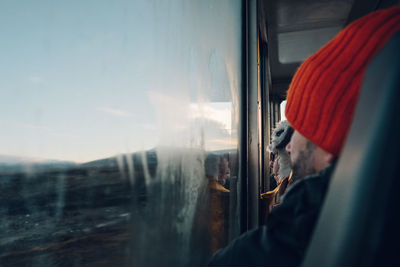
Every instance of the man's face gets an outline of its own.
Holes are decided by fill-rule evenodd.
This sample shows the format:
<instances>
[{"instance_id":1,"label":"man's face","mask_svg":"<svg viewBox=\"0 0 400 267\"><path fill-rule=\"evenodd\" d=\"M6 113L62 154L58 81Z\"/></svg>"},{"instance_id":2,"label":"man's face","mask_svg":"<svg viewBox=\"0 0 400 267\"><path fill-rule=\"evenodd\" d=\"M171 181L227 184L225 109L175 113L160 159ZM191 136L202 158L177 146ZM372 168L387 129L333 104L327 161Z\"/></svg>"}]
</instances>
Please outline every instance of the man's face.
<instances>
[{"instance_id":1,"label":"man's face","mask_svg":"<svg viewBox=\"0 0 400 267\"><path fill-rule=\"evenodd\" d=\"M273 163L273 169L272 173L273 171L274 176L278 176L280 166L279 165L279 157L276 157L274 162Z\"/></svg>"},{"instance_id":2,"label":"man's face","mask_svg":"<svg viewBox=\"0 0 400 267\"><path fill-rule=\"evenodd\" d=\"M293 179L299 179L303 178L308 175L316 173L317 171L315 168L315 154L316 146L298 132L294 130L294 132L289 143L286 147L286 151L290 154L291 165L293 174Z\"/></svg>"},{"instance_id":3,"label":"man's face","mask_svg":"<svg viewBox=\"0 0 400 267\"><path fill-rule=\"evenodd\" d=\"M218 181L221 185L225 185L226 181L226 179L230 176L230 172L229 163L227 159L225 158L221 158L219 166L219 170Z\"/></svg>"},{"instance_id":4,"label":"man's face","mask_svg":"<svg viewBox=\"0 0 400 267\"><path fill-rule=\"evenodd\" d=\"M269 165L270 168L273 169L274 163L274 161L272 160L270 160Z\"/></svg>"}]
</instances>

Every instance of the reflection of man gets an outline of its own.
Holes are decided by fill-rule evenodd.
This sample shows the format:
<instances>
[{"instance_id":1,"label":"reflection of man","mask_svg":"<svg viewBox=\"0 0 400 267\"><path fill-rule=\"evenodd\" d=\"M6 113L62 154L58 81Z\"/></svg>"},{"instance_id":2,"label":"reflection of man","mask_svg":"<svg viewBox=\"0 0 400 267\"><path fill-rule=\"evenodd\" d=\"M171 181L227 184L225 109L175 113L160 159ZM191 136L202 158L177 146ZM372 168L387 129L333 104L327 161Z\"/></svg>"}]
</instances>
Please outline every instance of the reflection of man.
<instances>
[{"instance_id":1,"label":"reflection of man","mask_svg":"<svg viewBox=\"0 0 400 267\"><path fill-rule=\"evenodd\" d=\"M221 157L219 163L219 167L218 182L223 186L225 186L227 180L230 176L230 172L229 163L228 159L225 157Z\"/></svg>"},{"instance_id":2,"label":"reflection of man","mask_svg":"<svg viewBox=\"0 0 400 267\"><path fill-rule=\"evenodd\" d=\"M209 187L218 191L224 192L228 192L230 191L222 186L226 183L226 179L230 176L229 162L226 158L215 154L209 153L205 160L205 173L208 180Z\"/></svg>"},{"instance_id":3,"label":"reflection of man","mask_svg":"<svg viewBox=\"0 0 400 267\"><path fill-rule=\"evenodd\" d=\"M296 181L287 191L280 205L272 211L268 219L267 225L251 231L236 239L227 247L215 254L209 266L299 266L302 261L319 214L334 166L333 162L339 156L350 127L356 104L363 75L369 62L377 52L400 27L400 7L386 10L378 11L356 21L344 29L330 42L304 62L297 71L289 88L285 113L288 120L295 130L290 142L286 148L290 156L293 177Z\"/></svg>"},{"instance_id":4,"label":"reflection of man","mask_svg":"<svg viewBox=\"0 0 400 267\"><path fill-rule=\"evenodd\" d=\"M209 241L210 251L212 254L227 243L229 202L229 190L223 187L228 176L230 175L229 164L227 158L211 153L207 155L205 162L205 172L208 183L207 198L204 203L208 203L206 212L208 220L206 223L208 229L208 233L203 234L209 234Z\"/></svg>"}]
</instances>

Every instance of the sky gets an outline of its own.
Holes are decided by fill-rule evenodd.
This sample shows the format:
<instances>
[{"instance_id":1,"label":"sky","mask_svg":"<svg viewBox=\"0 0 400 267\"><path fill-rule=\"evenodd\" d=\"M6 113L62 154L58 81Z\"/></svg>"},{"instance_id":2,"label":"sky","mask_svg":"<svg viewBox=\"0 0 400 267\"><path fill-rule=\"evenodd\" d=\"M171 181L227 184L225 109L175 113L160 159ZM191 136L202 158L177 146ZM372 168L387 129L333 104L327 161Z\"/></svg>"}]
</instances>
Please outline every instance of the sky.
<instances>
[{"instance_id":1,"label":"sky","mask_svg":"<svg viewBox=\"0 0 400 267\"><path fill-rule=\"evenodd\" d=\"M82 1L17 1L5 0L0 2L0 32L1 36L0 71L0 155L10 155L37 158L85 162L118 154L150 149L160 145L169 146L202 146L209 151L237 147L238 103L237 93L240 82L240 46L241 40L240 23L240 0L171 1L151 0L121 1L92 0Z\"/></svg>"}]
</instances>

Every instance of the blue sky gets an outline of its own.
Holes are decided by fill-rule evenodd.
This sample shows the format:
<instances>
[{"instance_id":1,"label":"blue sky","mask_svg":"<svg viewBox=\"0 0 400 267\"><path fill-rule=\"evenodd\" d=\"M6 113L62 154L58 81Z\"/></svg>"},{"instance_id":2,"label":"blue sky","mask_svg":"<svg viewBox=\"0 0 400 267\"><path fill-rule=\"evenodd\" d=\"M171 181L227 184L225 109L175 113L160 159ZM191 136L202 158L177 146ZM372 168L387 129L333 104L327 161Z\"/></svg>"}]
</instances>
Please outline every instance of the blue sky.
<instances>
[{"instance_id":1,"label":"blue sky","mask_svg":"<svg viewBox=\"0 0 400 267\"><path fill-rule=\"evenodd\" d=\"M0 1L0 62L0 154L75 161L82 162L143 149L149 149L158 145L175 145L183 139L198 138L198 127L193 124L194 119L210 120L208 127L206 138L222 140L229 146L235 145L236 136L235 129L237 122L237 91L240 79L240 1L235 0L217 1L147 1L8 1ZM221 118L225 118L228 111L232 116L229 128ZM208 149L218 149L224 146L209 145Z\"/></svg>"}]
</instances>

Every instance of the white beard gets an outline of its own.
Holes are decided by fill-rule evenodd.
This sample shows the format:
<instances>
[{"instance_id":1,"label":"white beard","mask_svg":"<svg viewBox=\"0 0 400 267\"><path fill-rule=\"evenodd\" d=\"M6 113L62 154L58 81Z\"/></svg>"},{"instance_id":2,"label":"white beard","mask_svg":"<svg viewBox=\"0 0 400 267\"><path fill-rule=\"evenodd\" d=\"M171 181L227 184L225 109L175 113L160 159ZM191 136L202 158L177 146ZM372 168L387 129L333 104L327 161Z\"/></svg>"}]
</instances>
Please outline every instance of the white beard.
<instances>
[{"instance_id":1,"label":"white beard","mask_svg":"<svg viewBox=\"0 0 400 267\"><path fill-rule=\"evenodd\" d=\"M290 132L290 128L289 124L286 120L278 123L277 124L275 129L273 130L271 140L271 144L267 147L268 151L272 152L277 156L279 157L279 167L278 176L282 179L289 176L291 171L291 166L290 157L288 153L286 151L285 147L281 148L276 148L279 147L284 142L286 135L291 134Z\"/></svg>"},{"instance_id":2,"label":"white beard","mask_svg":"<svg viewBox=\"0 0 400 267\"><path fill-rule=\"evenodd\" d=\"M277 155L278 153L279 159L278 161L279 165L279 169L278 174L280 178L282 178L289 177L291 170L291 166L290 157L287 152L283 149L284 150L278 150Z\"/></svg>"}]
</instances>

